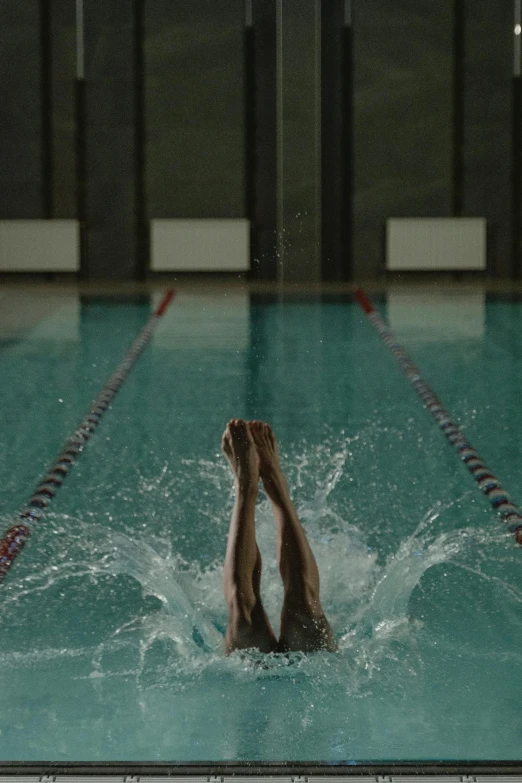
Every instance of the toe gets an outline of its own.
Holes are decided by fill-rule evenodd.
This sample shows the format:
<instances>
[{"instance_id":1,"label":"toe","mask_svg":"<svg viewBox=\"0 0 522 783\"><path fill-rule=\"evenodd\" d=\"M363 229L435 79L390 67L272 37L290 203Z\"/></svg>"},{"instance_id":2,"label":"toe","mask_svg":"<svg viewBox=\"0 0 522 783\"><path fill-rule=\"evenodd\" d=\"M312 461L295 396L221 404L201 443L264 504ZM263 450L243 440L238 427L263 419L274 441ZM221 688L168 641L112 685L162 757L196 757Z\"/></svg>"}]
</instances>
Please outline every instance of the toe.
<instances>
[{"instance_id":1,"label":"toe","mask_svg":"<svg viewBox=\"0 0 522 783\"><path fill-rule=\"evenodd\" d=\"M231 437L239 444L243 444L247 442L249 437L246 423L240 419L236 419L231 423L230 428Z\"/></svg>"},{"instance_id":2,"label":"toe","mask_svg":"<svg viewBox=\"0 0 522 783\"><path fill-rule=\"evenodd\" d=\"M265 424L263 430L263 435L265 443L269 446L273 448L275 445L275 437L272 429L269 424Z\"/></svg>"},{"instance_id":3,"label":"toe","mask_svg":"<svg viewBox=\"0 0 522 783\"><path fill-rule=\"evenodd\" d=\"M230 453L230 446L229 437L227 433L225 433L222 438L221 443L222 450L226 453Z\"/></svg>"}]
</instances>

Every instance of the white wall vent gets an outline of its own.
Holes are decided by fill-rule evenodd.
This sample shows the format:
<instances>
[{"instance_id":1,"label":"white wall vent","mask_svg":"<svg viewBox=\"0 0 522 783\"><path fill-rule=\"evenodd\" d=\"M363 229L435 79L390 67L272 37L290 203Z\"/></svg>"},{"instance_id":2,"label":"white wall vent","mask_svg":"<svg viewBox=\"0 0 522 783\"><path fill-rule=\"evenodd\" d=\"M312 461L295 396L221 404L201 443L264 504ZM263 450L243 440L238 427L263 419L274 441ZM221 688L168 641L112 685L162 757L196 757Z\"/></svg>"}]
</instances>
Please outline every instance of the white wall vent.
<instances>
[{"instance_id":1,"label":"white wall vent","mask_svg":"<svg viewBox=\"0 0 522 783\"><path fill-rule=\"evenodd\" d=\"M486 270L486 247L487 225L485 218L392 218L387 220L386 241L386 269L392 271L425 271L432 270L447 271Z\"/></svg>"},{"instance_id":2,"label":"white wall vent","mask_svg":"<svg viewBox=\"0 0 522 783\"><path fill-rule=\"evenodd\" d=\"M80 266L80 235L79 222L74 219L19 219L15 220L0 220L0 272L77 272Z\"/></svg>"},{"instance_id":3,"label":"white wall vent","mask_svg":"<svg viewBox=\"0 0 522 783\"><path fill-rule=\"evenodd\" d=\"M156 271L245 271L250 268L249 251L249 222L245 219L152 219L151 224L151 270Z\"/></svg>"}]
</instances>

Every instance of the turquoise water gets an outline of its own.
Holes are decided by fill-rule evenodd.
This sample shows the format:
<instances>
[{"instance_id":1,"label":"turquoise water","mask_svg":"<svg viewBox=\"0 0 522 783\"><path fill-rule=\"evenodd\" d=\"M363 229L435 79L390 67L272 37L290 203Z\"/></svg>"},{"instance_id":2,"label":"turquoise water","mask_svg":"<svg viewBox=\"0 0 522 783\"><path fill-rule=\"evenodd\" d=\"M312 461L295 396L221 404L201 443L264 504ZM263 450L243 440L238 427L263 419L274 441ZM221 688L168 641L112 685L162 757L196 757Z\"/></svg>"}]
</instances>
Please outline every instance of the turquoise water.
<instances>
[{"instance_id":1,"label":"turquoise water","mask_svg":"<svg viewBox=\"0 0 522 783\"><path fill-rule=\"evenodd\" d=\"M513 542L357 306L341 299L273 300L236 292L217 296L180 293L46 515L0 589L0 695L0 760L298 760L517 759L521 744L522 552ZM294 498L320 566L323 604L339 641L340 653L291 657L222 656L222 639L226 617L221 581L233 486L218 443L230 417L262 418L274 426ZM142 326L153 306L147 301L102 301L62 295L47 308L35 297L32 321L0 331L0 410L0 525L6 529ZM520 406L522 305L514 301L485 301L481 293L394 295L376 303L405 348L515 501L521 503L522 432ZM274 556L275 533L266 498L259 492L258 539L263 556L263 598L275 629L282 595ZM8 309L10 295L2 293L0 304Z\"/></svg>"}]
</instances>

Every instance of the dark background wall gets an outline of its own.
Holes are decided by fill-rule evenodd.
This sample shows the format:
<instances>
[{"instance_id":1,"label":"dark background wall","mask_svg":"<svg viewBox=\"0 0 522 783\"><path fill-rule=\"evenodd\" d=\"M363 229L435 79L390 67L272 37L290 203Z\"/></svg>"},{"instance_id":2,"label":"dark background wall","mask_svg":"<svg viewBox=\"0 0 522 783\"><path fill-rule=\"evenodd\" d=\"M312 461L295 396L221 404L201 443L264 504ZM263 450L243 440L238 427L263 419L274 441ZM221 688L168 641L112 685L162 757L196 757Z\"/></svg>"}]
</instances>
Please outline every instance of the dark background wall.
<instances>
[{"instance_id":1,"label":"dark background wall","mask_svg":"<svg viewBox=\"0 0 522 783\"><path fill-rule=\"evenodd\" d=\"M513 158L512 139L513 26L513 3L490 4L487 0L474 0L466 5L464 110L465 140L463 152L464 164L463 202L465 215L485 215L489 220L490 258L496 272L503 277L509 275L511 258L511 195ZM522 127L518 127L518 147L522 150Z\"/></svg>"},{"instance_id":2,"label":"dark background wall","mask_svg":"<svg viewBox=\"0 0 522 783\"><path fill-rule=\"evenodd\" d=\"M51 127L52 149L52 198L53 216L57 218L73 218L77 215L76 188L75 123L75 86L74 81L76 70L76 35L74 3L69 0L53 0L50 6L50 40L47 45L51 55ZM19 85L23 91L23 82Z\"/></svg>"},{"instance_id":3,"label":"dark background wall","mask_svg":"<svg viewBox=\"0 0 522 783\"><path fill-rule=\"evenodd\" d=\"M452 172L452 0L438 0L437 4L424 0L399 0L386 4L379 0L368 0L356 6L354 18L354 233L353 237L354 273L356 277L372 276L379 273L383 260L383 228L387 216L451 216Z\"/></svg>"},{"instance_id":4,"label":"dark background wall","mask_svg":"<svg viewBox=\"0 0 522 783\"><path fill-rule=\"evenodd\" d=\"M277 277L277 201L275 197L277 190L277 139L276 118L277 110L276 39L276 0L256 1L252 7L252 26L248 32L246 58L251 64L249 75L249 90L246 100L248 137L247 160L250 164L251 191L248 199L249 217L256 217L252 227L251 262L252 272L257 277L271 280Z\"/></svg>"},{"instance_id":5,"label":"dark background wall","mask_svg":"<svg viewBox=\"0 0 522 783\"><path fill-rule=\"evenodd\" d=\"M136 262L137 251L134 218L136 199L134 168L136 150L134 81L135 59L133 30L135 22L133 2L90 3L85 3L85 165L87 173L85 192L86 199L87 247L84 273L90 277L125 277L130 261Z\"/></svg>"},{"instance_id":6,"label":"dark background wall","mask_svg":"<svg viewBox=\"0 0 522 783\"><path fill-rule=\"evenodd\" d=\"M353 133L351 129L353 120L353 76L351 64L353 60L353 31L349 24L351 13L344 0L333 0L322 5L321 26L321 169L322 174L321 203L321 227L322 275L324 279L341 281L346 275L347 268L352 266L352 245L351 241L353 209Z\"/></svg>"},{"instance_id":7,"label":"dark background wall","mask_svg":"<svg viewBox=\"0 0 522 783\"><path fill-rule=\"evenodd\" d=\"M277 216L277 163L276 0L253 0L252 62L256 64L254 100L245 93L245 14L243 0L125 0L102 3L85 0L85 163L88 175L85 191L85 216L88 226L86 274L91 277L134 277L140 270L140 226L152 217L236 217L246 215L248 203L255 217L253 272L268 279L276 274ZM463 0L397 0L392 3L376 0L352 4L353 69L346 73L344 1L336 0L322 8L322 200L323 274L334 279L375 277L383 273L383 227L389 216L445 216L454 213L456 177L461 182L461 214L487 217L490 230L490 260L494 274L506 277L512 271L513 119L513 4L492 4L484 0L465 3L460 85L455 83L455 13ZM78 213L75 101L75 4L67 0L0 0L0 218L75 217ZM304 102L297 47L292 81L282 85L286 106ZM347 214L345 153L353 146L353 214ZM352 81L353 126L346 128L345 88ZM249 198L245 161L250 160L256 172ZM455 156L455 120L461 122L462 150ZM455 114L455 89L459 90L460 119ZM353 226L348 243L341 238L346 226ZM136 33L143 29L141 52ZM314 178L314 166L302 176ZM315 183L302 181L304 191ZM284 141L291 152L292 138Z\"/></svg>"},{"instance_id":8,"label":"dark background wall","mask_svg":"<svg viewBox=\"0 0 522 783\"><path fill-rule=\"evenodd\" d=\"M43 217L41 142L40 43L40 24L39 5L37 0L28 0L22 4L3 0L0 6L0 128L1 135L0 152L0 216L6 218L20 218Z\"/></svg>"},{"instance_id":9,"label":"dark background wall","mask_svg":"<svg viewBox=\"0 0 522 783\"><path fill-rule=\"evenodd\" d=\"M191 0L187 2L173 2L169 0L147 0L145 7L146 184L148 217L243 217L245 209L244 160L244 10L242 0Z\"/></svg>"}]
</instances>

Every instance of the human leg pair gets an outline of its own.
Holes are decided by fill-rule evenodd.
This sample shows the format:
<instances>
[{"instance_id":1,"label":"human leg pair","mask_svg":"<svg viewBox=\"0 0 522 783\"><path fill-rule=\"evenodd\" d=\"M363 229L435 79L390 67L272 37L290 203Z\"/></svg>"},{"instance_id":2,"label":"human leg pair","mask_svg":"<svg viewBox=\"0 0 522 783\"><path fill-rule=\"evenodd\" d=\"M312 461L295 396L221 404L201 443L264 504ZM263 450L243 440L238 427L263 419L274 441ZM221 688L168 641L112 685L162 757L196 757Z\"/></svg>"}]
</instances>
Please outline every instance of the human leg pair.
<instances>
[{"instance_id":1,"label":"human leg pair","mask_svg":"<svg viewBox=\"0 0 522 783\"><path fill-rule=\"evenodd\" d=\"M227 654L237 649L256 648L264 652L281 651L296 651L337 650L335 639L321 606L319 595L319 574L315 559L290 497L286 481L280 466L276 440L269 425L260 421L247 422L236 419L229 422L222 439L222 447L234 474L236 496L230 525L224 569L224 589L229 613L225 644ZM277 527L277 557L284 588L280 640L276 639L263 606L260 594L261 558L255 536L255 507L260 477L271 503Z\"/></svg>"}]
</instances>

